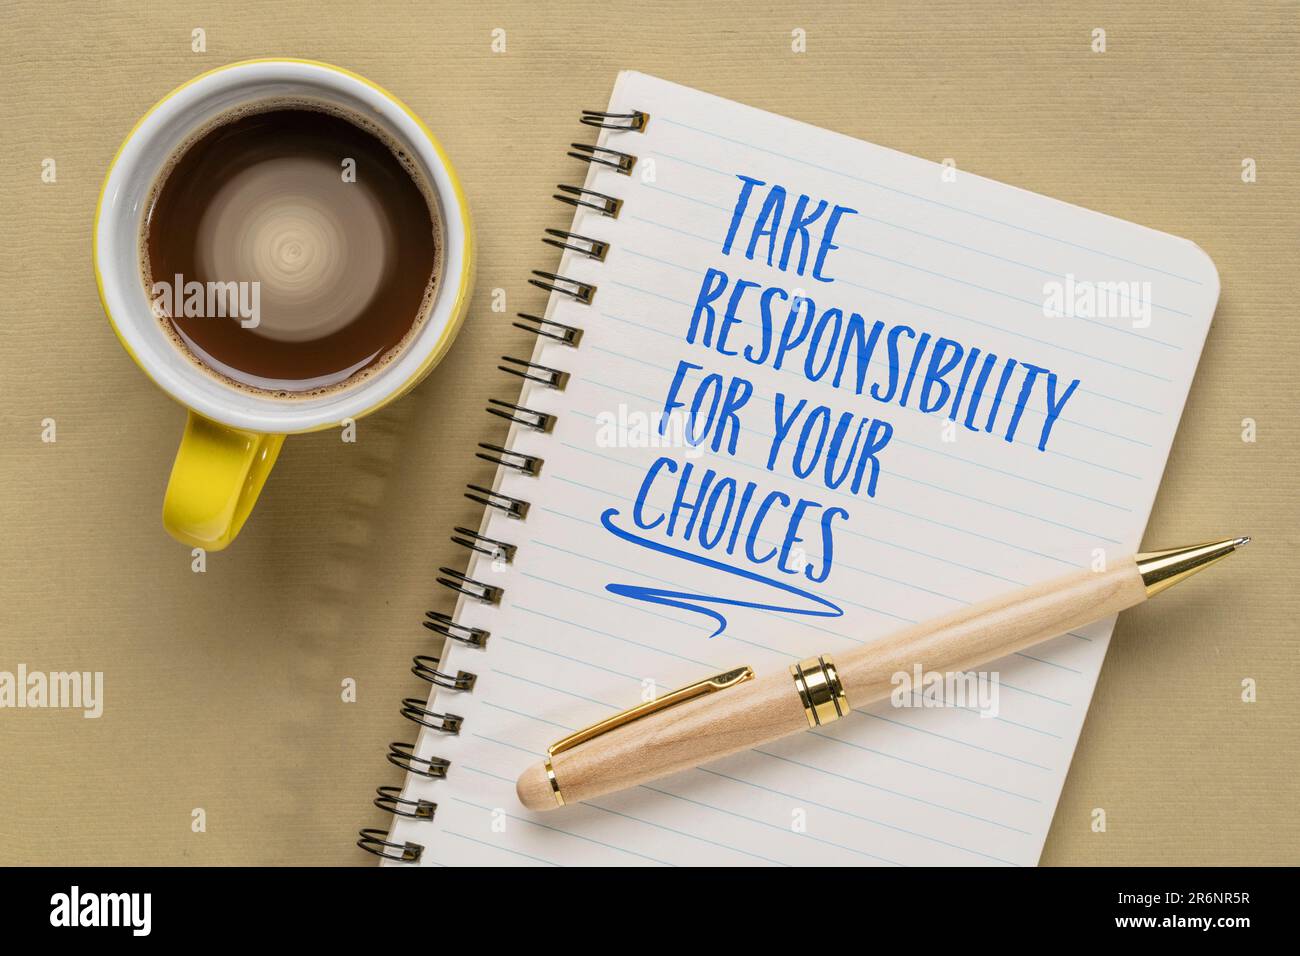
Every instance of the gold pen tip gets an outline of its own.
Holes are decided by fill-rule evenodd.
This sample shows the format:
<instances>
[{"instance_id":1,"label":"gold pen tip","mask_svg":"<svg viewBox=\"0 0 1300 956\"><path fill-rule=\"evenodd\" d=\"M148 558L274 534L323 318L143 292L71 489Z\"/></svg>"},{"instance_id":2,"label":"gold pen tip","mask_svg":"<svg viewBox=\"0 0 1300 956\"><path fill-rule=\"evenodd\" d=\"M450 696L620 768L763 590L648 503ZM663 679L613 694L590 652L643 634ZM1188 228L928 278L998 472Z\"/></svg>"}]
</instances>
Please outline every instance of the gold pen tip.
<instances>
[{"instance_id":1,"label":"gold pen tip","mask_svg":"<svg viewBox=\"0 0 1300 956\"><path fill-rule=\"evenodd\" d=\"M1151 597L1226 557L1249 542L1251 538L1243 536L1193 546L1142 553L1136 556L1137 567L1146 588L1147 596Z\"/></svg>"}]
</instances>

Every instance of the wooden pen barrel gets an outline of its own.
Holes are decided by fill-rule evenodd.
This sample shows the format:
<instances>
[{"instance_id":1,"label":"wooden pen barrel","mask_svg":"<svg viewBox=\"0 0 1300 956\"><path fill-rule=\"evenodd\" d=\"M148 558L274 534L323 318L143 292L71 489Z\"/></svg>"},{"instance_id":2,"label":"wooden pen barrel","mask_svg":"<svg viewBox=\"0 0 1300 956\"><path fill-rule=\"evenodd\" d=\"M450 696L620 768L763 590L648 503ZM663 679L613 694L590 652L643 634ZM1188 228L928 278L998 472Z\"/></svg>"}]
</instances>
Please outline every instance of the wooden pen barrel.
<instances>
[{"instance_id":1,"label":"wooden pen barrel","mask_svg":"<svg viewBox=\"0 0 1300 956\"><path fill-rule=\"evenodd\" d=\"M910 672L917 663L927 671L961 672L998 659L1141 603L1146 597L1145 585L1132 557L1112 568L1050 581L954 612L948 616L914 625L846 653L834 657L851 706L858 707L890 696L893 675L900 671Z\"/></svg>"},{"instance_id":2,"label":"wooden pen barrel","mask_svg":"<svg viewBox=\"0 0 1300 956\"><path fill-rule=\"evenodd\" d=\"M551 758L554 773L567 804L591 799L699 765L808 728L804 710L788 673L782 670L670 707ZM522 805L533 810L549 810L559 806L543 765L533 767L518 780L517 793Z\"/></svg>"},{"instance_id":3,"label":"wooden pen barrel","mask_svg":"<svg viewBox=\"0 0 1300 956\"><path fill-rule=\"evenodd\" d=\"M910 673L918 663L925 671L961 672L989 662L1145 601L1147 588L1132 558L1108 570L1044 583L891 634L856 649L834 655L834 663L849 706L858 708L889 696L897 672ZM782 670L656 712L551 758L551 770L567 804L590 799L727 756L808 728L809 719L791 674ZM560 805L544 764L529 769L518 781L517 792L522 805L533 810L553 809Z\"/></svg>"}]
</instances>

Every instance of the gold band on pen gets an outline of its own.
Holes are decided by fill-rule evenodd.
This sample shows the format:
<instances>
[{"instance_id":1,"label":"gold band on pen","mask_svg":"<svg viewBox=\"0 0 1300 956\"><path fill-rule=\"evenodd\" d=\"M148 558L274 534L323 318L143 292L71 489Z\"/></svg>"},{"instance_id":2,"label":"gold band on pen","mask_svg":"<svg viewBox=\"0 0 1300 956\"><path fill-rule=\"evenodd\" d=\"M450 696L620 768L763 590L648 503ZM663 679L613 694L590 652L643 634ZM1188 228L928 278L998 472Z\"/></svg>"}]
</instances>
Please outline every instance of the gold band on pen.
<instances>
[{"instance_id":1,"label":"gold band on pen","mask_svg":"<svg viewBox=\"0 0 1300 956\"><path fill-rule=\"evenodd\" d=\"M849 711L849 704L831 655L822 655L818 657L806 659L790 666L789 670L804 708L809 727L817 727L839 719Z\"/></svg>"},{"instance_id":2,"label":"gold band on pen","mask_svg":"<svg viewBox=\"0 0 1300 956\"><path fill-rule=\"evenodd\" d=\"M555 798L557 805L561 807L565 806L565 801L558 783L552 764L550 755L545 758L544 765L548 780Z\"/></svg>"}]
</instances>

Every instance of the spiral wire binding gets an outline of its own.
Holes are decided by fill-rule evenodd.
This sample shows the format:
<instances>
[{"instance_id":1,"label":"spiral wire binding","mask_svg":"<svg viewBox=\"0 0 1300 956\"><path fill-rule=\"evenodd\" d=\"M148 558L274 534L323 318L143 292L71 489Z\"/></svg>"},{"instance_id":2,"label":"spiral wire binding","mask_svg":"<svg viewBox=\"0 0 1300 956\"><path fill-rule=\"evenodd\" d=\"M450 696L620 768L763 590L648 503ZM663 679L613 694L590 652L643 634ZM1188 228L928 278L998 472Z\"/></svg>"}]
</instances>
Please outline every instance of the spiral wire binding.
<instances>
[{"instance_id":1,"label":"spiral wire binding","mask_svg":"<svg viewBox=\"0 0 1300 956\"><path fill-rule=\"evenodd\" d=\"M546 237L541 241L555 247L581 254L591 259L603 262L610 248L606 242L563 230L553 229L545 229ZM540 323L547 321L530 315L520 314L520 318L525 318ZM514 323L517 327L524 328L528 327Z\"/></svg>"},{"instance_id":2,"label":"spiral wire binding","mask_svg":"<svg viewBox=\"0 0 1300 956\"><path fill-rule=\"evenodd\" d=\"M463 718L456 714L435 712L428 709L422 699L416 698L404 698L402 702L401 715L421 726L448 734L458 734L463 723Z\"/></svg>"},{"instance_id":3,"label":"spiral wire binding","mask_svg":"<svg viewBox=\"0 0 1300 956\"><path fill-rule=\"evenodd\" d=\"M496 560L502 560L510 564L516 552L516 546L487 537L470 529L458 526L454 528L455 534L450 539L455 543ZM486 458L489 456L477 456Z\"/></svg>"},{"instance_id":4,"label":"spiral wire binding","mask_svg":"<svg viewBox=\"0 0 1300 956\"><path fill-rule=\"evenodd\" d=\"M537 477L545 460L539 457L525 454L490 443L480 443L478 447L484 450L476 453L476 457L504 467L510 468L530 477Z\"/></svg>"},{"instance_id":5,"label":"spiral wire binding","mask_svg":"<svg viewBox=\"0 0 1300 956\"><path fill-rule=\"evenodd\" d=\"M440 658L429 655L418 655L413 658L412 674L434 685L445 689L467 691L472 690L477 678L476 674L462 670L453 675L438 669Z\"/></svg>"},{"instance_id":6,"label":"spiral wire binding","mask_svg":"<svg viewBox=\"0 0 1300 956\"><path fill-rule=\"evenodd\" d=\"M511 364L498 366L499 370L562 391L568 383L569 373L509 356L503 356L502 361Z\"/></svg>"},{"instance_id":7,"label":"spiral wire binding","mask_svg":"<svg viewBox=\"0 0 1300 956\"><path fill-rule=\"evenodd\" d=\"M356 846L383 859L403 863L418 863L425 848L421 843L391 841L389 830L371 827L359 830ZM443 691L472 694L478 675L458 668L454 673L441 669L441 659L430 655L416 655L412 662L412 674ZM407 772L437 781L446 777L452 763L443 757L418 757L416 743L394 742L390 743L387 761ZM455 713L430 710L426 698L409 697L401 700L400 714L421 728L448 735L459 734L465 721ZM382 786L377 788L373 805L394 816L423 821L433 821L438 807L434 801L404 798L401 787ZM487 630L458 623L450 614L429 610L421 623L425 628L466 648L483 649L491 636ZM486 412L521 427L548 434L555 426L556 416L507 401L490 399ZM545 387L563 391L569 380L569 372L503 355L499 370ZM442 566L437 582L449 590L489 605L499 604L504 589L476 580L452 568ZM559 185L555 200L617 219L623 200L579 186ZM589 165L603 167L630 176L638 157L613 148L573 143L568 155ZM518 547L464 527L455 527L451 540L472 552L507 564L513 561ZM576 349L584 333L577 327L521 312L513 325L535 335ZM606 242L564 230L546 228L543 243L603 263L611 247ZM476 457L531 477L539 474L544 459L490 443L480 443ZM546 291L558 293L590 306L598 287L559 274L533 270L529 283ZM466 497L487 508L496 509L512 519L525 520L531 503L476 484L467 485ZM650 117L643 112L616 113L584 110L579 120L588 127L643 133Z\"/></svg>"},{"instance_id":8,"label":"spiral wire binding","mask_svg":"<svg viewBox=\"0 0 1300 956\"><path fill-rule=\"evenodd\" d=\"M444 613L430 610L426 612L426 620L422 622L424 627L468 647L477 648L485 648L491 632L480 628L466 626L455 622L451 616Z\"/></svg>"},{"instance_id":9,"label":"spiral wire binding","mask_svg":"<svg viewBox=\"0 0 1300 956\"><path fill-rule=\"evenodd\" d=\"M590 305L594 297L596 290L595 286L555 274L538 270L533 270L532 274L535 278L530 279L529 283L546 291L563 294L585 305Z\"/></svg>"},{"instance_id":10,"label":"spiral wire binding","mask_svg":"<svg viewBox=\"0 0 1300 956\"><path fill-rule=\"evenodd\" d=\"M504 418L509 421L540 431L547 432L551 431L554 425L555 419L553 415L535 411L515 404L495 399L489 399L489 406L486 410L491 414Z\"/></svg>"},{"instance_id":11,"label":"spiral wire binding","mask_svg":"<svg viewBox=\"0 0 1300 956\"><path fill-rule=\"evenodd\" d=\"M617 218L622 206L622 200L609 195L584 188L561 184L556 187L561 192L553 195L554 199L573 206L591 209L611 218Z\"/></svg>"},{"instance_id":12,"label":"spiral wire binding","mask_svg":"<svg viewBox=\"0 0 1300 956\"><path fill-rule=\"evenodd\" d=\"M590 164L592 163L611 168L625 175L630 175L636 161L636 157L623 152L602 147L577 143L572 143L568 156Z\"/></svg>"},{"instance_id":13,"label":"spiral wire binding","mask_svg":"<svg viewBox=\"0 0 1300 956\"><path fill-rule=\"evenodd\" d=\"M519 520L526 518L531 503L511 497L481 486L471 484L466 486L471 490L465 493L465 497L486 507L490 507L500 511L512 518ZM448 584L447 586L456 589L454 585Z\"/></svg>"},{"instance_id":14,"label":"spiral wire binding","mask_svg":"<svg viewBox=\"0 0 1300 956\"><path fill-rule=\"evenodd\" d=\"M634 131L643 132L649 122L649 115L639 111L628 113L614 113L583 110L580 122L586 125L601 128L625 131Z\"/></svg>"},{"instance_id":15,"label":"spiral wire binding","mask_svg":"<svg viewBox=\"0 0 1300 956\"><path fill-rule=\"evenodd\" d=\"M373 802L375 806L395 815L417 819L432 820L437 808L437 803L423 799L411 800L401 797L401 787L381 786L376 789L376 796Z\"/></svg>"}]
</instances>

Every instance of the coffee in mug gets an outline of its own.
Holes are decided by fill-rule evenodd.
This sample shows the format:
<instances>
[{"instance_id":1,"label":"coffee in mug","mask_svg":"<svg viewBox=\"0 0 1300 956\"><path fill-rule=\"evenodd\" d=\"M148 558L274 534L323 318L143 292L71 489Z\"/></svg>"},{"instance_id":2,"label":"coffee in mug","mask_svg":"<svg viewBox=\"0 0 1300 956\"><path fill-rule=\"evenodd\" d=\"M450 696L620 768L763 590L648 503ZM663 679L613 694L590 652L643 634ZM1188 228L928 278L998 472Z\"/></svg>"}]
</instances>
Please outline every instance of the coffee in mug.
<instances>
[{"instance_id":1,"label":"coffee in mug","mask_svg":"<svg viewBox=\"0 0 1300 956\"><path fill-rule=\"evenodd\" d=\"M189 411L163 499L163 523L171 535L191 548L219 550L231 544L249 516L288 435L348 426L407 394L446 356L467 312L473 277L474 243L468 204L453 166L432 132L408 106L374 82L338 66L296 58L266 58L219 66L173 89L140 118L109 165L94 218L94 275L109 323L127 354L157 386Z\"/></svg>"},{"instance_id":2,"label":"coffee in mug","mask_svg":"<svg viewBox=\"0 0 1300 956\"><path fill-rule=\"evenodd\" d=\"M430 313L439 277L441 229L434 191L405 149L378 125L332 102L275 98L244 104L208 121L170 154L150 191L140 233L141 273L156 316L177 349L202 370L233 388L287 401L315 398L355 387L397 359Z\"/></svg>"}]
</instances>

